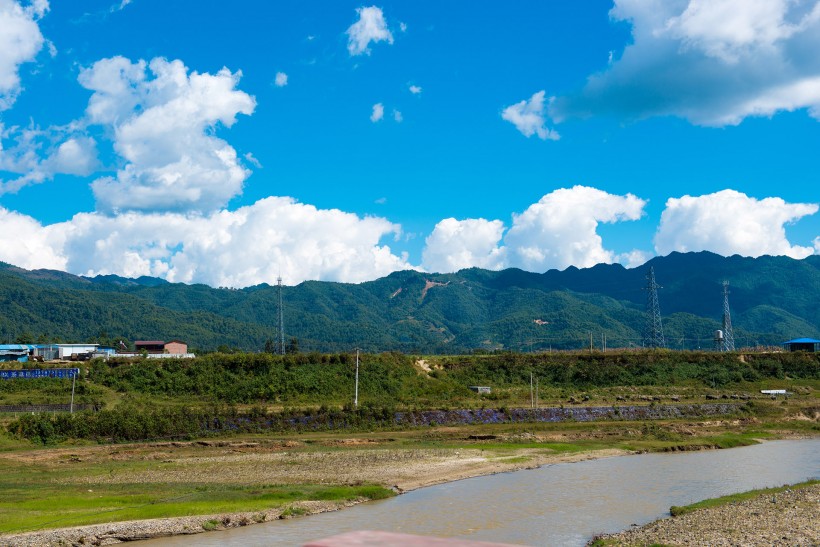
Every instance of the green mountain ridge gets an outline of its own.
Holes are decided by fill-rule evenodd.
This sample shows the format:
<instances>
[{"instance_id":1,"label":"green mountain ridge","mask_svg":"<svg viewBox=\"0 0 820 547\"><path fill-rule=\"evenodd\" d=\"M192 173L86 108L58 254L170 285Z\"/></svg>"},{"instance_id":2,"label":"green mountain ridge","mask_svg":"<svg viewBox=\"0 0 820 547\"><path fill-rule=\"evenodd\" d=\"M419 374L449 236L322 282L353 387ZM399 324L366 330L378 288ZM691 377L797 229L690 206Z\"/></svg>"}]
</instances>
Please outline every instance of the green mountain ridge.
<instances>
[{"instance_id":1,"label":"green mountain ridge","mask_svg":"<svg viewBox=\"0 0 820 547\"><path fill-rule=\"evenodd\" d=\"M358 284L310 281L283 288L286 339L296 338L301 351L400 351L416 353L457 353L477 350L517 350L580 349L590 347L640 347L645 319L646 273L651 265L661 286L659 297L668 347L679 349L711 348L714 329L719 329L723 303L722 281L730 281L730 302L737 346L773 345L798 336L820 337L820 255L797 260L786 257L724 257L707 252L657 256L641 267L629 269L617 264L534 273L516 269L493 271L472 268L451 274L431 274L413 271L395 272L383 278ZM0 263L0 340L99 341L181 338L196 350L211 350L223 346L253 351L264 349L266 341L277 339L278 289L266 284L240 289L213 288L202 284L188 285L147 277L132 279L111 275L87 278L53 270L28 270Z\"/></svg>"}]
</instances>

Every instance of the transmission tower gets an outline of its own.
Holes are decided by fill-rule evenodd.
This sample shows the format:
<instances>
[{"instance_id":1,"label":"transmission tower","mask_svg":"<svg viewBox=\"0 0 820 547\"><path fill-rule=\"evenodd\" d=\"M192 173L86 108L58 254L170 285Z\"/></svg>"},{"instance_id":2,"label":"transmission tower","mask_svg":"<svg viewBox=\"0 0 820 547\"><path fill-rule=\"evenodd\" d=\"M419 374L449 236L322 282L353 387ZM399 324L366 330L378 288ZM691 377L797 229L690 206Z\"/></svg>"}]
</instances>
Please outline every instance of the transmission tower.
<instances>
[{"instance_id":1,"label":"transmission tower","mask_svg":"<svg viewBox=\"0 0 820 547\"><path fill-rule=\"evenodd\" d=\"M654 271L654 267L650 267L649 272L646 277L647 281L646 291L647 289L647 300L646 304L647 320L644 335L644 347L649 348L665 348L666 346L663 331L660 312L657 290L660 286L656 283Z\"/></svg>"},{"instance_id":2,"label":"transmission tower","mask_svg":"<svg viewBox=\"0 0 820 547\"><path fill-rule=\"evenodd\" d=\"M728 295L729 295L729 281L723 281L723 291L724 297L723 308L722 331L723 329L723 351L726 351L730 352L735 351L735 345L731 320Z\"/></svg>"},{"instance_id":3,"label":"transmission tower","mask_svg":"<svg viewBox=\"0 0 820 547\"><path fill-rule=\"evenodd\" d=\"M278 295L278 336L277 353L284 355L285 351L284 324L282 286L282 279L280 275L277 279Z\"/></svg>"}]
</instances>

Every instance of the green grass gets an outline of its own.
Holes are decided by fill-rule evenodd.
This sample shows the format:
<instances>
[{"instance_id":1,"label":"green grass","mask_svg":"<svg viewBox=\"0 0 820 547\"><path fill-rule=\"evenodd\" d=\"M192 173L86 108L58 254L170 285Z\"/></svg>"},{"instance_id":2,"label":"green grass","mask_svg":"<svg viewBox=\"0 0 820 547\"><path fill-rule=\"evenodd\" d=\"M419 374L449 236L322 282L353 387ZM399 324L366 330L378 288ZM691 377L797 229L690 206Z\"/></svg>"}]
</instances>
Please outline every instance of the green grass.
<instances>
[{"instance_id":1,"label":"green grass","mask_svg":"<svg viewBox=\"0 0 820 547\"><path fill-rule=\"evenodd\" d=\"M618 539L608 538L595 538L590 542L588 543L588 547L617 547L623 545ZM671 547L667 544L653 543L645 547Z\"/></svg>"},{"instance_id":2,"label":"green grass","mask_svg":"<svg viewBox=\"0 0 820 547\"><path fill-rule=\"evenodd\" d=\"M499 462L507 464L520 464L528 462L532 460L532 458L527 456L516 456L512 457L504 457L498 458Z\"/></svg>"},{"instance_id":3,"label":"green grass","mask_svg":"<svg viewBox=\"0 0 820 547\"><path fill-rule=\"evenodd\" d=\"M712 448L733 448L758 444L758 439L774 437L771 433L756 431L751 432L727 433L721 434L670 439L660 438L654 438L650 435L642 438L618 443L617 447L625 450L647 452L661 452L671 450L694 450Z\"/></svg>"},{"instance_id":4,"label":"green grass","mask_svg":"<svg viewBox=\"0 0 820 547\"><path fill-rule=\"evenodd\" d=\"M770 488L753 490L745 492L704 500L685 506L673 506L669 509L672 516L680 516L701 509L720 506L738 502L764 495L774 495L789 489L797 489L820 484L820 480L815 479L792 485L785 485L781 487Z\"/></svg>"},{"instance_id":5,"label":"green grass","mask_svg":"<svg viewBox=\"0 0 820 547\"><path fill-rule=\"evenodd\" d=\"M771 437L771 434L763 432L746 432L742 433L727 433L720 435L706 438L706 440L712 442L717 448L731 448L754 445L759 443L758 439Z\"/></svg>"},{"instance_id":6,"label":"green grass","mask_svg":"<svg viewBox=\"0 0 820 547\"><path fill-rule=\"evenodd\" d=\"M305 500L345 501L359 499L382 499L394 495L391 490L378 486L265 485L261 486L142 484L61 484L51 481L44 481L41 473L27 481L10 481L4 478L0 483L0 489L4 494L0 502L0 533L8 534L49 528L73 526L117 521L237 512L256 512L280 507Z\"/></svg>"},{"instance_id":7,"label":"green grass","mask_svg":"<svg viewBox=\"0 0 820 547\"><path fill-rule=\"evenodd\" d=\"M286 508L282 513L282 517L289 518L287 517L303 516L308 512L302 507L298 507L292 506Z\"/></svg>"}]
</instances>

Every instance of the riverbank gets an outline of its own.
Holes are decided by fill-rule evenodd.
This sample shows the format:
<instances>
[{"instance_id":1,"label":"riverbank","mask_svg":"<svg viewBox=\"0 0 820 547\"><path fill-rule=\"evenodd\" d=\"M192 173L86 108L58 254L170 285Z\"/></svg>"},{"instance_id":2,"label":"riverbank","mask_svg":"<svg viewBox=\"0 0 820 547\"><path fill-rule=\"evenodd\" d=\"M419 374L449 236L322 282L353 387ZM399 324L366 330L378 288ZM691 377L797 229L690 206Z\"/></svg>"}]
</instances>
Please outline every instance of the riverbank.
<instances>
[{"instance_id":1,"label":"riverbank","mask_svg":"<svg viewBox=\"0 0 820 547\"><path fill-rule=\"evenodd\" d=\"M392 485L396 494L419 488L473 477L535 468L547 464L574 462L630 454L625 449L605 448L568 453L552 449L520 448L475 449L451 448L403 450L371 447L374 443L358 438L336 439L340 450L309 452L287 452L257 443L217 443L225 446L202 446L197 443L165 443L119 447L117 456L134 459L152 449L152 457L162 457L164 450L173 449L179 459L178 468L172 475L162 470L155 472L144 470L136 474L114 474L111 484L129 484L136 479L151 484L164 480L200 485L208 475L215 482L234 485L238 482L268 483L286 480L288 484L328 482L331 474L335 475L334 482L351 484L379 482ZM0 544L29 547L46 547L67 545L109 545L131 541L220 530L276 520L337 510L371 500L365 496L337 502L321 501L296 501L273 509L156 519L142 519L46 530L0 536ZM40 454L37 460L41 465L53 457L63 461L68 454L51 452L50 457ZM89 459L105 457L104 450L88 449L83 456ZM79 479L91 486L93 478ZM182 451L200 452L183 457ZM22 458L29 459L35 456L26 453ZM223 470L217 474L213 466L217 466ZM78 458L75 449L69 457Z\"/></svg>"},{"instance_id":2,"label":"riverbank","mask_svg":"<svg viewBox=\"0 0 820 547\"><path fill-rule=\"evenodd\" d=\"M817 519L820 514L820 485L815 480L790 487L763 490L706 501L683 508L672 508L678 516L662 519L641 527L616 534L601 536L590 542L590 546L598 547L662 545L711 546L813 546L820 545L820 530Z\"/></svg>"},{"instance_id":3,"label":"riverbank","mask_svg":"<svg viewBox=\"0 0 820 547\"><path fill-rule=\"evenodd\" d=\"M71 446L0 451L0 484L5 496L0 502L1 545L111 544L124 541L195 533L332 510L426 486L477 476L534 468L538 466L644 452L698 450L754 444L758 439L795 438L813 430L802 421L763 425L755 416L714 419L502 424L415 428L397 431L301 433L278 439L260 435L195 441Z\"/></svg>"}]
</instances>

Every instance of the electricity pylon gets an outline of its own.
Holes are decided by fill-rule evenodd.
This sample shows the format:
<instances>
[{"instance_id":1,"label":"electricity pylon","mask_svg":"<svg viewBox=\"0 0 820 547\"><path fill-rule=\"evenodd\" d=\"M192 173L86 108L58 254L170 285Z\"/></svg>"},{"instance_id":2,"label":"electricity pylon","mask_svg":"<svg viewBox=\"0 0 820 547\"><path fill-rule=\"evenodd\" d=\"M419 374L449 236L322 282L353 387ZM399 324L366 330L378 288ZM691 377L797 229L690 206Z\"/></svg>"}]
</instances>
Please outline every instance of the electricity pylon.
<instances>
[{"instance_id":1,"label":"electricity pylon","mask_svg":"<svg viewBox=\"0 0 820 547\"><path fill-rule=\"evenodd\" d=\"M284 355L285 353L284 321L283 307L282 286L282 279L281 276L277 278L278 294L278 344L278 353Z\"/></svg>"},{"instance_id":2,"label":"electricity pylon","mask_svg":"<svg viewBox=\"0 0 820 547\"><path fill-rule=\"evenodd\" d=\"M731 320L728 295L729 295L729 281L723 281L723 290L724 296L722 325L723 335L723 351L727 351L730 352L735 351L735 344Z\"/></svg>"},{"instance_id":3,"label":"electricity pylon","mask_svg":"<svg viewBox=\"0 0 820 547\"><path fill-rule=\"evenodd\" d=\"M647 320L644 333L644 347L649 348L665 348L666 346L663 331L659 305L657 289L661 287L656 283L654 271L654 267L650 267L647 277L647 285L644 289L648 291L646 304Z\"/></svg>"}]
</instances>

